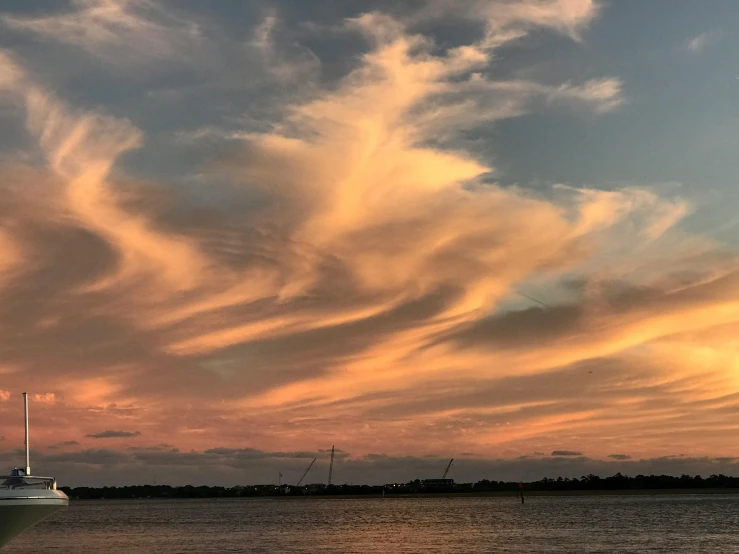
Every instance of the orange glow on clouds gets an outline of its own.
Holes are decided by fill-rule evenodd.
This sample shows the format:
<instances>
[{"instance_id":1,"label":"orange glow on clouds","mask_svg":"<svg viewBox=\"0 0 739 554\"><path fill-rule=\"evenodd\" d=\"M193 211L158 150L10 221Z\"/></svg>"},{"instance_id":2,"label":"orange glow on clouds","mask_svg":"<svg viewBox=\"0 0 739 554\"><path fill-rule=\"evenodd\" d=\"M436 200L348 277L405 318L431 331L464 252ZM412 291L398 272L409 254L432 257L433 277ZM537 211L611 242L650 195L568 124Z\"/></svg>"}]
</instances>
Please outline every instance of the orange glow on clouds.
<instances>
[{"instance_id":1,"label":"orange glow on clouds","mask_svg":"<svg viewBox=\"0 0 739 554\"><path fill-rule=\"evenodd\" d=\"M176 185L162 202L154 185L126 175L125 155L149 147L147 133L125 117L75 107L23 64L21 55L0 52L0 94L19 106L31 146L41 157L9 156L0 162L1 190L13 209L0 209L0 357L5 365L0 414L15 414L17 392L28 387L47 420L37 419L37 445L76 440L81 448L174 445L182 450L230 445L274 449L323 447L335 442L356 456L378 451L396 455L470 451L493 457L554 450L569 444L603 458L616 449L650 457L680 451L739 454L723 434L732 424L739 365L739 280L733 250L679 228L689 203L636 186L607 191L557 186L540 195L496 183L494 165L457 141L459 133L483 120L489 124L560 103L597 115L620 108L625 88L617 78L599 78L580 84L547 85L518 79L497 82L484 75L498 48L542 25L576 38L598 11L593 1L507 2L496 12L489 2L469 1L471 12L487 23L484 39L440 54L432 41L389 15L374 14L347 21L345 31L359 34L370 44L361 61L337 83L284 106L282 119L261 133L245 131L238 146L201 171L208 179L228 181L232 194L262 194L265 204L235 215L225 207L196 209ZM86 2L76 15L64 14L66 27L53 27L49 19L11 21L16 28L95 51L96 40L104 63L110 63L112 37L102 32L73 40L64 33L93 17ZM149 64L174 56L186 37L134 18L121 4L126 36L157 36ZM447 2L429 2L416 21L443 16ZM545 306L518 295L530 285L542 292ZM120 428L133 434L96 439L90 435ZM1 433L17 440L18 430L7 422Z\"/></svg>"}]
</instances>

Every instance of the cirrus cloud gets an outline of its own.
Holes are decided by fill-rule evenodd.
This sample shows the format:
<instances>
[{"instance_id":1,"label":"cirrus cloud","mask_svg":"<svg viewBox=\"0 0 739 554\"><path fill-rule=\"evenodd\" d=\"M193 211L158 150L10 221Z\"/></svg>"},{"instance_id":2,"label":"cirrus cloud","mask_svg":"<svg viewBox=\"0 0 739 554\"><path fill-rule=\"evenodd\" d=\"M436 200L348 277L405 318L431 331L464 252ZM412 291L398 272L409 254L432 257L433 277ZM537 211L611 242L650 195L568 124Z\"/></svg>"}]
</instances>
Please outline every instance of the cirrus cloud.
<instances>
[{"instance_id":1,"label":"cirrus cloud","mask_svg":"<svg viewBox=\"0 0 739 554\"><path fill-rule=\"evenodd\" d=\"M627 102L628 86L618 76L590 75L539 82L522 70L515 77L495 71L501 46L513 49L539 28L580 40L600 5L584 0L497 2L470 1L450 15L449 3L428 2L416 13L401 7L352 14L334 27L361 52L341 65L324 56L336 76L321 83L312 51L300 45L283 53L274 35L289 19L264 18L243 42L275 69L280 86L310 77L312 83L254 129L223 106L249 107L247 99L214 98L209 120L185 124L172 133L134 121L132 105L86 105L25 62L27 51L0 53L2 98L15 103L14 122L26 142L0 162L0 356L5 387L16 388L29 376L52 395L55 416L38 428L39 444L59 444L60 433L93 439L141 437L127 453L91 449L47 459L48 463L151 464L194 467L213 459L227 466L271 459L302 465L334 443L353 454L357 467L382 469L381 448L395 465L404 456L436 456L451 450L510 460L527 452L553 452L546 464L592 463L561 444L580 444L597 463L616 449L648 460L676 450L695 454L690 444L709 433L711 449L725 446L739 402L735 380L739 287L734 249L680 227L692 208L684 198L659 194L648 184L617 187L557 185L535 190L503 181L496 159L468 147L470 134L498 128L499 122L547 111L615 116ZM85 2L62 14L3 18L12 29L79 46L114 66L135 67L137 54L157 65L208 40L193 23L178 31L167 13L151 2ZM136 155L165 156L169 148L191 180L143 178ZM427 26L443 16L476 21L480 33L452 44L437 40ZM190 154L205 151L210 162L190 165ZM92 33L76 36L88 24Z\"/></svg>"}]
</instances>

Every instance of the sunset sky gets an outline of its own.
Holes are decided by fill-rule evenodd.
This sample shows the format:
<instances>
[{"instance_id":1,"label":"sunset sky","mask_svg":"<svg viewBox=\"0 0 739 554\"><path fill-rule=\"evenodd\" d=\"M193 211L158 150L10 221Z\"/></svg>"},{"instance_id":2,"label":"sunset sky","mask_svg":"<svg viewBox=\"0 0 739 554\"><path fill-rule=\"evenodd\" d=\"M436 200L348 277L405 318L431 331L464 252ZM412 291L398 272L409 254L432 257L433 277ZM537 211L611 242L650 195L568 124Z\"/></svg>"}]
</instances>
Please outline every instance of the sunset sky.
<instances>
[{"instance_id":1,"label":"sunset sky","mask_svg":"<svg viewBox=\"0 0 739 554\"><path fill-rule=\"evenodd\" d=\"M459 481L629 473L739 473L739 62L739 4L732 0L627 2L586 0L253 0L238 2L131 0L4 0L0 17L0 465L23 466L23 390L30 393L32 468L70 485L135 483L226 484L296 481L313 457L319 458L309 482L326 481L328 450L338 448L334 482L379 483L440 476L449 458L456 458L450 476Z\"/></svg>"}]
</instances>

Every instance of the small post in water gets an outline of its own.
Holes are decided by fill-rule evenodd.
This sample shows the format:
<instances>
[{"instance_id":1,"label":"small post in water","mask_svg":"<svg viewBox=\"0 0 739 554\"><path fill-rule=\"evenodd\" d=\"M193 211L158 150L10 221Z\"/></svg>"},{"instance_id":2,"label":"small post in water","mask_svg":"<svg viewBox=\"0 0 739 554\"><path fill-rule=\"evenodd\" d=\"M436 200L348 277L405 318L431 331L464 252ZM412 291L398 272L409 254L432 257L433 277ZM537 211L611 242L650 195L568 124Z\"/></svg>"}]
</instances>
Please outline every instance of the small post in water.
<instances>
[{"instance_id":1,"label":"small post in water","mask_svg":"<svg viewBox=\"0 0 739 554\"><path fill-rule=\"evenodd\" d=\"M23 392L25 412L25 443L26 465L25 469L26 475L30 475L31 472L30 467L29 440L29 430L28 407L28 396L27 392Z\"/></svg>"}]
</instances>

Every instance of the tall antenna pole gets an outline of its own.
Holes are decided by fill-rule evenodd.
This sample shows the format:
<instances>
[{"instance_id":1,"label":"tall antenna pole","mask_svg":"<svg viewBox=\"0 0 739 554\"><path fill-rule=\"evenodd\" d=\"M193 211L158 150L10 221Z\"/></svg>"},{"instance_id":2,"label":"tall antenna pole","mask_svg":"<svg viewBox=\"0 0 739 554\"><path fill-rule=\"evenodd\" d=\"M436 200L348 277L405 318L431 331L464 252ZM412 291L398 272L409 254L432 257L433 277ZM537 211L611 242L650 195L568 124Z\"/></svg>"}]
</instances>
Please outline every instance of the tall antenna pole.
<instances>
[{"instance_id":1,"label":"tall antenna pole","mask_svg":"<svg viewBox=\"0 0 739 554\"><path fill-rule=\"evenodd\" d=\"M26 475L31 475L30 464L29 441L29 427L28 404L28 394L25 392L23 392L25 412L25 446L26 464L25 471Z\"/></svg>"},{"instance_id":2,"label":"tall antenna pole","mask_svg":"<svg viewBox=\"0 0 739 554\"><path fill-rule=\"evenodd\" d=\"M332 445L329 473L328 480L328 486L331 486L333 468L334 458L334 445Z\"/></svg>"}]
</instances>

